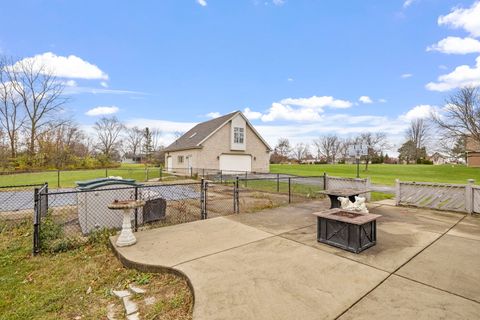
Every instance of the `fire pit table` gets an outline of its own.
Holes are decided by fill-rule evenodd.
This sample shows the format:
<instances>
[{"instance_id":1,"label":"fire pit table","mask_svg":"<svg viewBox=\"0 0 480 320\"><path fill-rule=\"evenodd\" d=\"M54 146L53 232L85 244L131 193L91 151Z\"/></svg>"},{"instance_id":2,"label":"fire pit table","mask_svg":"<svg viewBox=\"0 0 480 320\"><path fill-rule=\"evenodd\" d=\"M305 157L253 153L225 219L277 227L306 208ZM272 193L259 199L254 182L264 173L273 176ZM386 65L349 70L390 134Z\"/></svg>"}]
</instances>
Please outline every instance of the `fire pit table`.
<instances>
[{"instance_id":1,"label":"fire pit table","mask_svg":"<svg viewBox=\"0 0 480 320\"><path fill-rule=\"evenodd\" d=\"M129 246L136 243L136 239L132 231L131 222L131 211L136 208L141 207L145 205L145 201L141 200L128 200L120 201L116 200L107 206L112 210L123 210L123 218L122 229L120 234L115 244L119 247Z\"/></svg>"},{"instance_id":2,"label":"fire pit table","mask_svg":"<svg viewBox=\"0 0 480 320\"><path fill-rule=\"evenodd\" d=\"M361 189L346 188L342 189L332 189L321 191L317 193L325 194L329 197L331 202L331 206L330 209L336 208L340 208L341 206L340 202L337 197L348 197L351 202L355 202L355 196L360 196L358 195L370 192L372 191L368 189Z\"/></svg>"},{"instance_id":3,"label":"fire pit table","mask_svg":"<svg viewBox=\"0 0 480 320\"><path fill-rule=\"evenodd\" d=\"M358 253L376 244L376 220L382 215L372 214L359 214L357 212L337 208L313 213L317 218L317 241L331 245L351 252Z\"/></svg>"}]
</instances>

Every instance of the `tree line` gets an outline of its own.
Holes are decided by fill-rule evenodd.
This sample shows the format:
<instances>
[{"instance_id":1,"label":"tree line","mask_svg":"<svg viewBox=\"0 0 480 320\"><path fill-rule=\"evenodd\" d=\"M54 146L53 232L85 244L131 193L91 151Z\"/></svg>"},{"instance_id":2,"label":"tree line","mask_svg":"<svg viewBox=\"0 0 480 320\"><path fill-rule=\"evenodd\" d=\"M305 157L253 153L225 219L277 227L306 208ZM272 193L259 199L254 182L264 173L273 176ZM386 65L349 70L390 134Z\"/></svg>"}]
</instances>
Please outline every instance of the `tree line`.
<instances>
[{"instance_id":1,"label":"tree line","mask_svg":"<svg viewBox=\"0 0 480 320\"><path fill-rule=\"evenodd\" d=\"M466 159L468 141L473 145L477 145L480 153L480 89L476 87L466 87L458 90L447 98L442 112L434 111L426 118L418 118L411 120L404 134L404 140L397 150L398 157L389 157L387 151L392 149L392 145L388 140L387 135L381 132L375 133L368 132L360 134L352 138L343 138L335 134L325 135L313 140L310 144L302 142L292 145L287 137L279 139L270 158L270 163L300 162L333 164L351 161L352 157L349 153L349 148L354 145L364 145L367 151L361 158L367 170L369 163L401 163L432 164L429 154L436 152L441 154L452 162L463 163Z\"/></svg>"},{"instance_id":2,"label":"tree line","mask_svg":"<svg viewBox=\"0 0 480 320\"><path fill-rule=\"evenodd\" d=\"M27 59L16 61L7 57L0 57L0 168L7 170L90 168L110 166L118 161L125 155L132 157L141 155L143 162L158 163L164 158L159 154L163 148L160 142L161 133L158 129L142 128L128 128L115 117L104 117L95 122L92 133L88 134L72 119L63 116L65 107L69 101L69 97L65 94L65 82L55 76L55 73L37 62Z\"/></svg>"}]
</instances>

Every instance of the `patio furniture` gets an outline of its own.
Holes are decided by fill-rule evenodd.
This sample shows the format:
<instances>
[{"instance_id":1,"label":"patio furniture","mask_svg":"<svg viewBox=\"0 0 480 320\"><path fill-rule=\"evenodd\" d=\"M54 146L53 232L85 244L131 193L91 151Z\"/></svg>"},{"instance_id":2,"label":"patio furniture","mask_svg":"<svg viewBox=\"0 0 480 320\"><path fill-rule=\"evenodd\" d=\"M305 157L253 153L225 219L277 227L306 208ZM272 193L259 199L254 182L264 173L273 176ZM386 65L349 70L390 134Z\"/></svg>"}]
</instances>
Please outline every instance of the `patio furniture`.
<instances>
[{"instance_id":1,"label":"patio furniture","mask_svg":"<svg viewBox=\"0 0 480 320\"><path fill-rule=\"evenodd\" d=\"M382 215L372 214L360 214L355 212L337 208L313 213L317 218L317 241L331 245L351 252L358 253L376 244L376 220Z\"/></svg>"},{"instance_id":2,"label":"patio furniture","mask_svg":"<svg viewBox=\"0 0 480 320\"><path fill-rule=\"evenodd\" d=\"M116 200L107 206L112 210L123 210L123 220L122 229L120 234L115 244L119 247L129 246L136 243L136 239L132 231L131 221L130 217L131 215L131 210L141 207L145 205L145 201L141 200L130 200L120 201Z\"/></svg>"},{"instance_id":3,"label":"patio furniture","mask_svg":"<svg viewBox=\"0 0 480 320\"><path fill-rule=\"evenodd\" d=\"M331 206L330 209L337 208L341 208L341 204L339 200L338 201L338 197L347 197L349 198L351 202L355 202L355 196L358 196L365 193L371 192L371 190L367 189L342 188L344 189L332 189L321 191L317 193L325 194L329 197L331 202Z\"/></svg>"}]
</instances>

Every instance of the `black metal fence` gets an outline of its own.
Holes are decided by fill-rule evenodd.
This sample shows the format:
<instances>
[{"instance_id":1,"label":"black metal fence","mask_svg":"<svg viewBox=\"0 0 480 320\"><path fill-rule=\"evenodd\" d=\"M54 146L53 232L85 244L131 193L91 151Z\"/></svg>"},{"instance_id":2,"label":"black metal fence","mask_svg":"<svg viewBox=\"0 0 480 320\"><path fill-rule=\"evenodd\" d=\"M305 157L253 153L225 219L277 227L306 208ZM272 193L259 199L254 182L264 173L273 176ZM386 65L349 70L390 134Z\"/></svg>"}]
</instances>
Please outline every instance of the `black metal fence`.
<instances>
[{"instance_id":1,"label":"black metal fence","mask_svg":"<svg viewBox=\"0 0 480 320\"><path fill-rule=\"evenodd\" d=\"M51 188L66 188L75 186L75 181L88 180L113 176L119 176L125 179L134 179L138 181L165 180L175 180L181 178L177 175L168 173L161 167L147 167L143 168L112 168L90 169L55 170L29 171L0 171L0 184L14 185L16 181L32 181L32 186L38 185L47 182ZM186 177L183 174L181 177Z\"/></svg>"},{"instance_id":2,"label":"black metal fence","mask_svg":"<svg viewBox=\"0 0 480 320\"><path fill-rule=\"evenodd\" d=\"M34 190L34 231L33 250L34 254L44 250L60 251L69 249L73 244L85 241L91 235L106 229L120 229L122 225L122 213L108 209L108 205L116 200L145 200L145 206L132 210L131 219L134 230L140 230L171 225L239 213L252 212L284 205L318 199L322 196L318 192L324 189L324 177L285 177L275 175L269 178L241 178L237 176L217 181L202 179L197 182L143 185L131 187L105 187L92 190L67 190L53 191L48 189L48 183Z\"/></svg>"}]
</instances>

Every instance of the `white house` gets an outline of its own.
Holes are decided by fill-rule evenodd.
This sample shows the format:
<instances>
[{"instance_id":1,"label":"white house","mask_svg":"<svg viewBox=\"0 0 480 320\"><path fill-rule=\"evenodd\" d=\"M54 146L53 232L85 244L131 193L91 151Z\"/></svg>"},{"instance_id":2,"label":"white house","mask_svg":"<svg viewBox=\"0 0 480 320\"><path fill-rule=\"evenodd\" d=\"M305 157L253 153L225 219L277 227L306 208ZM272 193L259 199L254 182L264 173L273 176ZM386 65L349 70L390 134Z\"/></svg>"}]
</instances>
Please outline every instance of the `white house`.
<instances>
[{"instance_id":1,"label":"white house","mask_svg":"<svg viewBox=\"0 0 480 320\"><path fill-rule=\"evenodd\" d=\"M213 169L232 172L268 172L271 148L268 144L260 135L240 110L199 124L198 124L183 135L165 149L165 162L168 171L176 171L198 169Z\"/></svg>"}]
</instances>

